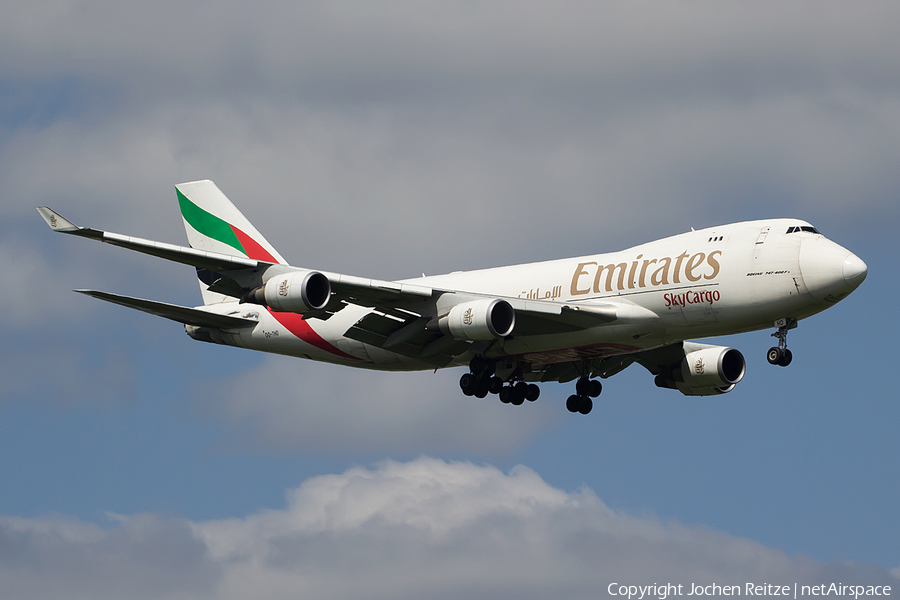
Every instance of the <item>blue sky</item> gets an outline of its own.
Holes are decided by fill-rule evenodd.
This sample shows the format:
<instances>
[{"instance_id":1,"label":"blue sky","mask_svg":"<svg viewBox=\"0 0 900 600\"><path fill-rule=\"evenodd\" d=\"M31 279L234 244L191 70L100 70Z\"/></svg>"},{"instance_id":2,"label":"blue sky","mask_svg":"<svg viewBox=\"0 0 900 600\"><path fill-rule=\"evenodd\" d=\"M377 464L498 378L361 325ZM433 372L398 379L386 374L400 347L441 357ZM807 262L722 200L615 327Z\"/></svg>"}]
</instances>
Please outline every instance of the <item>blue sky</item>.
<instances>
[{"instance_id":1,"label":"blue sky","mask_svg":"<svg viewBox=\"0 0 900 600\"><path fill-rule=\"evenodd\" d=\"M841 581L900 586L900 446L895 385L900 174L900 47L894 28L899 10L891 3L616 4L546 3L219 4L11 3L0 26L0 254L3 266L0 419L0 597L134 598L343 597L597 597L610 582ZM611 251L691 228L772 216L802 217L867 262L869 277L849 298L789 334L795 362L786 370L766 364L769 330L719 339L745 353L748 375L728 396L691 398L657 387L637 365L610 379L588 418L564 411L569 385L543 385L540 402L516 408L460 395L457 371L400 374L369 373L194 342L176 324L70 293L74 288L94 288L192 306L201 300L190 268L49 232L33 208L47 204L79 224L185 244L173 184L211 177L291 264L387 279Z\"/></svg>"}]
</instances>

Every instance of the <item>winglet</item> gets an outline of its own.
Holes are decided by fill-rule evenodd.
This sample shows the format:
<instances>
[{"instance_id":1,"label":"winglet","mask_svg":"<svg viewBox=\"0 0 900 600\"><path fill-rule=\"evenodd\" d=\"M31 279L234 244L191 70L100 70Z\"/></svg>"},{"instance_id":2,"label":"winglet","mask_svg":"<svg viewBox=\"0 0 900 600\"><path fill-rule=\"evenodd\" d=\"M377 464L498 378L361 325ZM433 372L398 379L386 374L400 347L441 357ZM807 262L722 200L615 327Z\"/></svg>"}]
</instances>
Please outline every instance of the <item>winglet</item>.
<instances>
[{"instance_id":1,"label":"winglet","mask_svg":"<svg viewBox=\"0 0 900 600\"><path fill-rule=\"evenodd\" d=\"M80 228L53 210L45 206L37 207L37 210L52 230L63 232L71 232L79 230Z\"/></svg>"}]
</instances>

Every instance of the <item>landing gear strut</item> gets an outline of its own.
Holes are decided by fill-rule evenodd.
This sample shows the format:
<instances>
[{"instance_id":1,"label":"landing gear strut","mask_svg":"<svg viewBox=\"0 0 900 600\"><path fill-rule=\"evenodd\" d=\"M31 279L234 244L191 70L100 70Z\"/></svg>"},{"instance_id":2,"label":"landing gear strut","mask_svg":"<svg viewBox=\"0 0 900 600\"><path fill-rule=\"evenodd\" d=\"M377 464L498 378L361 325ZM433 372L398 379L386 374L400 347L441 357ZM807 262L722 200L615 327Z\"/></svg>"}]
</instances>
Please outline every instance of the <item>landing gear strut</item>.
<instances>
[{"instance_id":1,"label":"landing gear strut","mask_svg":"<svg viewBox=\"0 0 900 600\"><path fill-rule=\"evenodd\" d=\"M598 380L591 380L587 376L583 376L576 382L576 393L567 399L566 406L569 411L574 413L577 412L586 415L591 412L593 405L592 399L600 395L602 391L602 383Z\"/></svg>"},{"instance_id":2,"label":"landing gear strut","mask_svg":"<svg viewBox=\"0 0 900 600\"><path fill-rule=\"evenodd\" d=\"M785 367L791 363L792 359L792 353L787 347L787 335L789 330L797 327L797 320L789 318L785 318L774 322L778 329L772 336L778 338L778 346L770 348L767 353L767 359L770 364Z\"/></svg>"}]
</instances>

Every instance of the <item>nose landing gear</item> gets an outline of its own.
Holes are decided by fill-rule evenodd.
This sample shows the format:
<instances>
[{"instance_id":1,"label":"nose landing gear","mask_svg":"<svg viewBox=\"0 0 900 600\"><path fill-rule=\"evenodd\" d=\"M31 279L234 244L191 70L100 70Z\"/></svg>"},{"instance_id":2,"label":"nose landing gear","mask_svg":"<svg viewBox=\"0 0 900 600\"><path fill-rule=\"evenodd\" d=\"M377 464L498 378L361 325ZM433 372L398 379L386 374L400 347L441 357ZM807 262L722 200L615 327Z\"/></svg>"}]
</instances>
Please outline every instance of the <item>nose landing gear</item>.
<instances>
[{"instance_id":1,"label":"nose landing gear","mask_svg":"<svg viewBox=\"0 0 900 600\"><path fill-rule=\"evenodd\" d=\"M767 359L770 364L785 367L791 363L792 359L792 353L787 347L787 334L789 330L797 327L797 320L789 318L785 318L774 322L778 329L772 336L778 338L778 346L770 348L767 353Z\"/></svg>"}]
</instances>

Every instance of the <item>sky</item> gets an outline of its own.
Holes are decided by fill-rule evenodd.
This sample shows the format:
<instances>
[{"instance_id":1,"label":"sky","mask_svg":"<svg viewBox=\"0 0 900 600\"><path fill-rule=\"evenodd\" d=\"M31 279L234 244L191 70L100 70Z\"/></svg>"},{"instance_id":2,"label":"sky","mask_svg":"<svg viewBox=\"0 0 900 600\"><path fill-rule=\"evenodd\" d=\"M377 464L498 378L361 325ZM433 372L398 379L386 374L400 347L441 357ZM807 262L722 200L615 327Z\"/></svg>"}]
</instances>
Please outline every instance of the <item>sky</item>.
<instances>
[{"instance_id":1,"label":"sky","mask_svg":"<svg viewBox=\"0 0 900 600\"><path fill-rule=\"evenodd\" d=\"M900 409L895 388L900 201L900 6L890 2L378 2L133 2L9 0L0 19L0 396L0 598L591 598L607 596L610 584L852 583L900 587ZM770 330L716 339L744 353L748 374L728 395L695 398L656 388L650 374L636 365L608 380L590 416L570 415L563 406L572 385L543 384L540 401L516 407L460 395L457 370L414 373L367 372L195 342L177 324L71 293L86 287L185 305L201 303L192 269L124 250L50 232L34 208L47 204L77 224L178 244L186 244L173 184L212 178L291 264L385 280L611 251L697 228L756 218L802 218L867 262L869 278L850 297L789 333L794 362L785 370L766 364Z\"/></svg>"}]
</instances>

